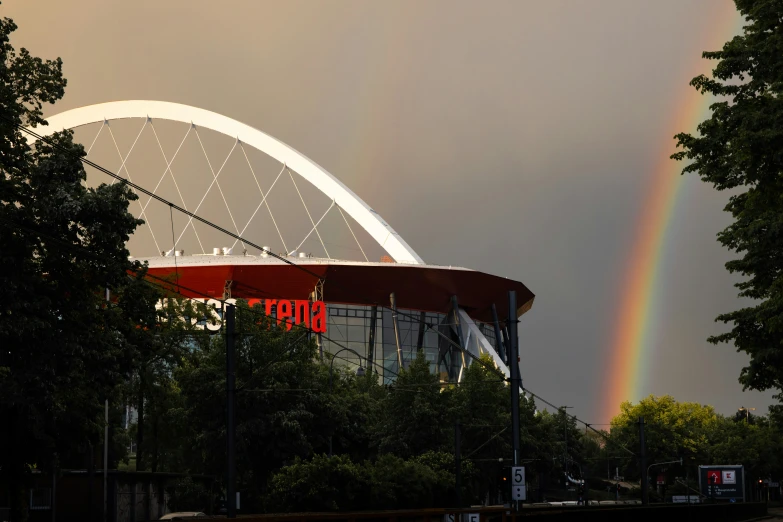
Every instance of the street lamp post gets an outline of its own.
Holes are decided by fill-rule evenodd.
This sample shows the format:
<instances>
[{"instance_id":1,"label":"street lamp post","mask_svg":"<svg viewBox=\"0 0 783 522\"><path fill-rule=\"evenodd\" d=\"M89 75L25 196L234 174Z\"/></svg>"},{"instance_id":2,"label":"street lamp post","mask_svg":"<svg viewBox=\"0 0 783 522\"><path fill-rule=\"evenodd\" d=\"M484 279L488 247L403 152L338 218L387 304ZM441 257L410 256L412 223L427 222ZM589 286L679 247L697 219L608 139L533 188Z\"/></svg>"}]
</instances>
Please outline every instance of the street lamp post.
<instances>
[{"instance_id":1,"label":"street lamp post","mask_svg":"<svg viewBox=\"0 0 783 522\"><path fill-rule=\"evenodd\" d=\"M750 423L749 422L749 412L751 411L755 411L756 409L755 407L749 408L747 408L743 406L738 409L738 411L742 412L744 411L745 412L746 420L746 424Z\"/></svg>"},{"instance_id":2,"label":"street lamp post","mask_svg":"<svg viewBox=\"0 0 783 522\"><path fill-rule=\"evenodd\" d=\"M333 365L336 358L338 354L344 351L348 351L356 355L359 359L360 363L356 373L357 377L362 377L365 375L365 371L361 364L362 356L355 351L349 348L342 348L335 353L332 357L330 364L329 377L329 393L331 397L333 386ZM331 458L333 454L332 439L332 434L329 437L329 457Z\"/></svg>"},{"instance_id":3,"label":"street lamp post","mask_svg":"<svg viewBox=\"0 0 783 522\"><path fill-rule=\"evenodd\" d=\"M559 408L563 410L564 426L564 469L567 475L567 462L568 456L567 435L568 421L566 409L570 409L574 407L568 406L562 406Z\"/></svg>"}]
</instances>

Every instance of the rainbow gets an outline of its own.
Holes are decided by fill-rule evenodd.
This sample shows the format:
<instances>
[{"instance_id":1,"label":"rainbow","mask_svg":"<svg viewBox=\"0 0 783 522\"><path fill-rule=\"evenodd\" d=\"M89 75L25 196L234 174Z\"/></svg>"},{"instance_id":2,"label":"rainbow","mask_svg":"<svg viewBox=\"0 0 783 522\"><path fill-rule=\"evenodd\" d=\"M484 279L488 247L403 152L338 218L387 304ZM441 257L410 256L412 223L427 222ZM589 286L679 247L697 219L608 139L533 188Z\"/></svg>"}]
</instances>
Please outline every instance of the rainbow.
<instances>
[{"instance_id":1,"label":"rainbow","mask_svg":"<svg viewBox=\"0 0 783 522\"><path fill-rule=\"evenodd\" d=\"M697 124L709 116L710 97L701 95L692 88L683 85L683 95L676 105L671 123L665 127L667 131L657 165L651 171L649 183L634 234L634 242L626 261L626 272L621 284L618 310L614 315L615 323L611 344L609 369L603 399L602 422L606 422L619 412L622 401L634 401L642 398L645 383L642 368L649 368L645 361L653 356L652 338L659 308L659 290L661 286L662 266L667 248L667 240L679 201L683 199L687 184L680 174L683 165L668 158L675 150L674 134L683 131L695 132ZM732 2L725 2L708 37L704 39L705 49L718 49L729 38L741 31L742 19ZM707 63L700 59L690 70L695 71L689 78L705 70Z\"/></svg>"}]
</instances>

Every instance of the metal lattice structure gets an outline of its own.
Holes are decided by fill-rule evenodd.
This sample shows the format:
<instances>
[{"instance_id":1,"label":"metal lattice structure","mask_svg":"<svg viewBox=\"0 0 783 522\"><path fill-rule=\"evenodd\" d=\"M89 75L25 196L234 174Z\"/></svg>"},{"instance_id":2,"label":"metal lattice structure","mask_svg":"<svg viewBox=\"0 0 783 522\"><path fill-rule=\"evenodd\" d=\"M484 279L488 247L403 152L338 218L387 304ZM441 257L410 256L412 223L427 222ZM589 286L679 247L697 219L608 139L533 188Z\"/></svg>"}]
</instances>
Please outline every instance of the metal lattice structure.
<instances>
[{"instance_id":1,"label":"metal lattice structure","mask_svg":"<svg viewBox=\"0 0 783 522\"><path fill-rule=\"evenodd\" d=\"M220 223L242 237L256 216L265 206L286 253L295 253L310 237L317 237L327 258L332 258L318 227L330 212L338 211L365 260L367 256L346 216L351 217L397 263L418 265L423 263L422 259L381 216L338 179L316 163L286 144L263 132L229 117L191 106L161 101L132 100L104 103L77 108L47 118L49 125L36 130L44 136L66 129L73 129L92 124L100 124L100 128L87 149L88 155L100 135L107 129L121 163L117 173L133 182L133 178L127 163L141 135L149 126L166 163L166 168L159 178L155 187L146 187L156 193L167 175L173 180L183 208L198 215L209 193L216 189L225 205L231 224ZM221 185L220 177L233 154L240 154L246 161L259 192L259 201L250 218L243 224L237 222ZM172 165L184 143L191 135L196 138L207 162L212 179L198 204L188 207L173 170ZM270 194L281 179L289 176L303 206L311 227L302 239L286 239L269 204ZM271 185L264 190L247 154L246 146L254 148L280 163L280 170ZM173 153L166 153L154 125L155 120L167 120L188 124L189 128ZM234 144L226 157L220 162L213 162L207 153L198 129L208 129L234 139ZM134 118L145 120L127 154L121 152L110 126L111 121ZM305 202L294 174L304 179L332 201L329 207L320 215L313 215ZM203 254L207 250L190 218L174 240L174 249L189 228L193 229ZM150 198L145 201L139 198L137 216L148 221ZM165 250L151 228L147 226L158 251ZM238 240L230 248L237 246Z\"/></svg>"}]
</instances>

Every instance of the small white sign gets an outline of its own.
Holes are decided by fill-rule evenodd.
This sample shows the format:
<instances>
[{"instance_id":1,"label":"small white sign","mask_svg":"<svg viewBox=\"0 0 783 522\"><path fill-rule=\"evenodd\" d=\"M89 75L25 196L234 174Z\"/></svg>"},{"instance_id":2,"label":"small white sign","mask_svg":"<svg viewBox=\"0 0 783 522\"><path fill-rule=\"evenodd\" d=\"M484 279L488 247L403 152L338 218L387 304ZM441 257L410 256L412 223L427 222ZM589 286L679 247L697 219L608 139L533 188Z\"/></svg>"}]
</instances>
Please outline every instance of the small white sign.
<instances>
[{"instance_id":1,"label":"small white sign","mask_svg":"<svg viewBox=\"0 0 783 522\"><path fill-rule=\"evenodd\" d=\"M525 468L521 466L511 467L512 475L512 486L525 486Z\"/></svg>"},{"instance_id":2,"label":"small white sign","mask_svg":"<svg viewBox=\"0 0 783 522\"><path fill-rule=\"evenodd\" d=\"M725 486L725 484L736 484L736 471L732 470L722 470L722 482Z\"/></svg>"},{"instance_id":3,"label":"small white sign","mask_svg":"<svg viewBox=\"0 0 783 522\"><path fill-rule=\"evenodd\" d=\"M523 485L512 485L512 500L522 500L522 501L526 500L526 487Z\"/></svg>"},{"instance_id":4,"label":"small white sign","mask_svg":"<svg viewBox=\"0 0 783 522\"><path fill-rule=\"evenodd\" d=\"M673 503L700 503L700 498L696 495L686 496L688 495L681 495L679 496L675 495L671 497Z\"/></svg>"},{"instance_id":5,"label":"small white sign","mask_svg":"<svg viewBox=\"0 0 783 522\"><path fill-rule=\"evenodd\" d=\"M465 522L480 522L480 514L478 513L469 513L465 515Z\"/></svg>"}]
</instances>

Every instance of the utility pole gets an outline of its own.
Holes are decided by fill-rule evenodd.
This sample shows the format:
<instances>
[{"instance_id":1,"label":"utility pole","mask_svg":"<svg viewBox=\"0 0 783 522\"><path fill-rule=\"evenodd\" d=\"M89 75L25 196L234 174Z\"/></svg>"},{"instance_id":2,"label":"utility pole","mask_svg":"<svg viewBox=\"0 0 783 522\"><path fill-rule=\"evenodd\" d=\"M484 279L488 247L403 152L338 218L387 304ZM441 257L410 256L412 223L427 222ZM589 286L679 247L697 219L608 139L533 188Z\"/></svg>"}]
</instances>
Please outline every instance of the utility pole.
<instances>
[{"instance_id":1,"label":"utility pole","mask_svg":"<svg viewBox=\"0 0 783 522\"><path fill-rule=\"evenodd\" d=\"M232 519L236 518L235 470L235 418L234 405L235 397L235 305L226 304L225 313L226 335L226 382L227 404L227 482L226 486L227 518Z\"/></svg>"},{"instance_id":2,"label":"utility pole","mask_svg":"<svg viewBox=\"0 0 783 522\"><path fill-rule=\"evenodd\" d=\"M563 412L564 426L564 469L567 474L567 462L569 458L567 448L567 429L568 425L567 410L573 408L570 406L562 406L561 408Z\"/></svg>"},{"instance_id":3,"label":"utility pole","mask_svg":"<svg viewBox=\"0 0 783 522\"><path fill-rule=\"evenodd\" d=\"M455 473L456 481L455 479L456 502L456 507L460 508L462 507L461 498L461 428L458 421L455 425Z\"/></svg>"},{"instance_id":4,"label":"utility pole","mask_svg":"<svg viewBox=\"0 0 783 522\"><path fill-rule=\"evenodd\" d=\"M103 518L104 522L108 521L108 494L107 490L108 458L109 413L109 407L108 398L105 401L105 416L104 439L104 456L103 485Z\"/></svg>"},{"instance_id":5,"label":"utility pole","mask_svg":"<svg viewBox=\"0 0 783 522\"><path fill-rule=\"evenodd\" d=\"M642 504L646 505L649 503L648 480L646 458L646 447L644 429L645 422L644 421L644 417L639 417L638 425L639 423L640 443L640 469L643 473L641 478L642 500Z\"/></svg>"},{"instance_id":6,"label":"utility pole","mask_svg":"<svg viewBox=\"0 0 783 522\"><path fill-rule=\"evenodd\" d=\"M105 415L104 438L104 446L103 485L103 518L104 522L108 521L108 495L107 491L108 457L109 419L109 407L108 398L105 401ZM106 303L107 309L110 305L110 290L107 285L105 292Z\"/></svg>"},{"instance_id":7,"label":"utility pole","mask_svg":"<svg viewBox=\"0 0 783 522\"><path fill-rule=\"evenodd\" d=\"M519 435L520 431L519 420L519 402L520 384L519 365L517 319L516 314L516 291L509 291L508 296L508 325L509 335L508 358L510 374L512 431L513 465L519 467L520 457L520 446Z\"/></svg>"},{"instance_id":8,"label":"utility pole","mask_svg":"<svg viewBox=\"0 0 783 522\"><path fill-rule=\"evenodd\" d=\"M509 334L509 340L507 348L508 362L510 373L512 432L513 464L517 468L520 464L520 431L519 408L519 395L521 386L521 382L519 368L519 362L517 316L516 291L509 291L508 296L508 314L507 327ZM519 511L519 500L514 502L515 510Z\"/></svg>"}]
</instances>

